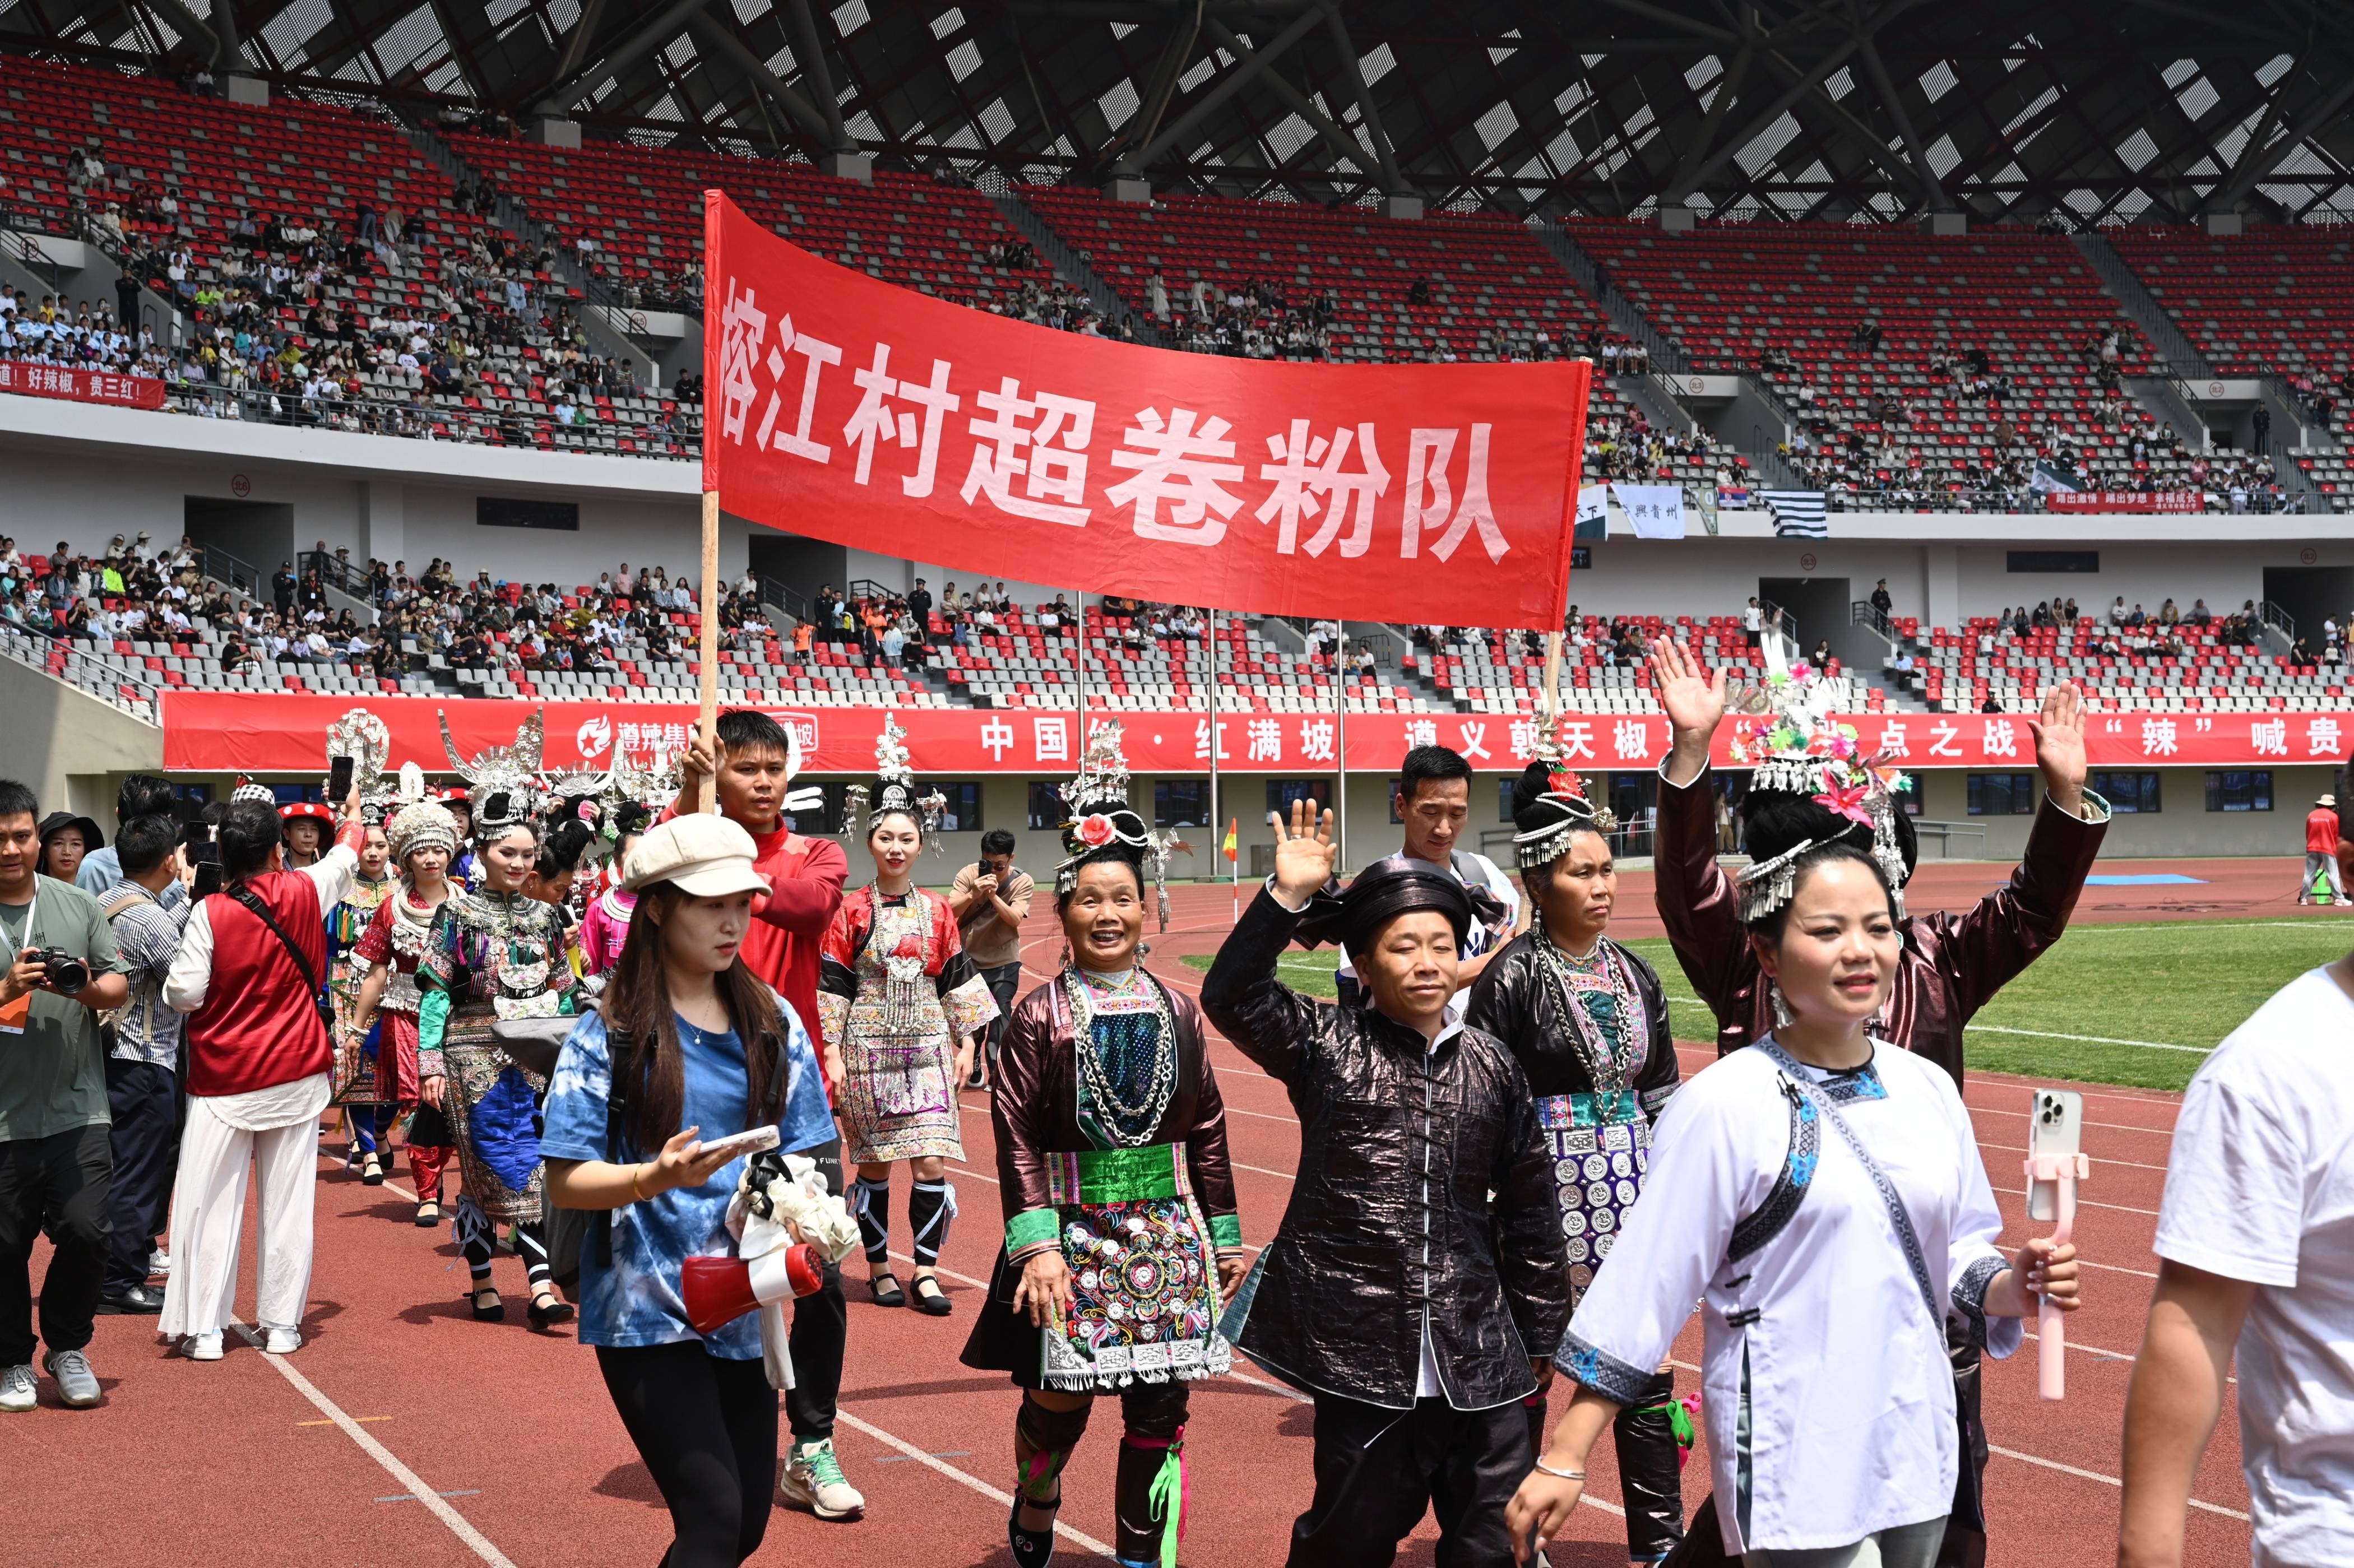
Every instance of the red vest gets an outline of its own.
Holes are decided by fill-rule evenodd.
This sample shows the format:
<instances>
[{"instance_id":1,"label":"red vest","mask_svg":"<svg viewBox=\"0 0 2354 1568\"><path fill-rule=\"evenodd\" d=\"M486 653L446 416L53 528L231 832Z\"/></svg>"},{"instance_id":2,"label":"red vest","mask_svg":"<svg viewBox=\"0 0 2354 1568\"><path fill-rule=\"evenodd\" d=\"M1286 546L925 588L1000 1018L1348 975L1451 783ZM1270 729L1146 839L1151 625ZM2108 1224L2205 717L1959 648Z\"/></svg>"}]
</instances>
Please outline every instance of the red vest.
<instances>
[{"instance_id":1,"label":"red vest","mask_svg":"<svg viewBox=\"0 0 2354 1568\"><path fill-rule=\"evenodd\" d=\"M205 1001L187 1020L189 1094L223 1097L281 1085L330 1070L333 1052L316 1006L284 945L256 916L224 893L207 896L203 905L215 940L212 968ZM250 877L245 885L270 908L279 926L302 949L315 977L326 974L325 932L318 894L310 878L295 871Z\"/></svg>"}]
</instances>

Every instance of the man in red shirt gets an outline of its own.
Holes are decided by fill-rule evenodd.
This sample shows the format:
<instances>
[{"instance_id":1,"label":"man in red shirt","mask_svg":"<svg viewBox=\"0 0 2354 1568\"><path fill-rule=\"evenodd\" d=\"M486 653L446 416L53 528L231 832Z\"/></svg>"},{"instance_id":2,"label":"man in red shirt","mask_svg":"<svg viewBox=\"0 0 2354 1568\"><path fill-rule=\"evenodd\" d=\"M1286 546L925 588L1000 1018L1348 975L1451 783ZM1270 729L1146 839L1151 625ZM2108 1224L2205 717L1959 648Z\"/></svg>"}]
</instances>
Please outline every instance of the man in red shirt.
<instances>
[{"instance_id":1,"label":"man in red shirt","mask_svg":"<svg viewBox=\"0 0 2354 1568\"><path fill-rule=\"evenodd\" d=\"M2335 851L2341 833L2335 794L2326 793L2317 798L2315 808L2306 819L2306 854L2303 876L2296 902L2299 906L2320 901L2320 888L2342 902L2347 890L2334 886Z\"/></svg>"},{"instance_id":2,"label":"man in red shirt","mask_svg":"<svg viewBox=\"0 0 2354 1568\"><path fill-rule=\"evenodd\" d=\"M718 766L698 735L684 758L682 791L668 815L699 810L716 773L719 813L748 830L756 846L755 870L769 884L769 895L753 898L754 922L747 930L739 952L747 966L778 991L818 1043L818 950L840 901L849 868L842 846L829 839L795 834L782 822L786 797L800 759L791 734L763 713L737 709L718 715ZM833 1451L832 1436L846 1342L847 1311L837 1265L827 1265L822 1289L795 1300L790 1343L796 1382L786 1399L793 1441L779 1487L784 1501L833 1520L863 1512L864 1498L844 1478ZM839 1140L808 1150L836 1193L844 1191Z\"/></svg>"}]
</instances>

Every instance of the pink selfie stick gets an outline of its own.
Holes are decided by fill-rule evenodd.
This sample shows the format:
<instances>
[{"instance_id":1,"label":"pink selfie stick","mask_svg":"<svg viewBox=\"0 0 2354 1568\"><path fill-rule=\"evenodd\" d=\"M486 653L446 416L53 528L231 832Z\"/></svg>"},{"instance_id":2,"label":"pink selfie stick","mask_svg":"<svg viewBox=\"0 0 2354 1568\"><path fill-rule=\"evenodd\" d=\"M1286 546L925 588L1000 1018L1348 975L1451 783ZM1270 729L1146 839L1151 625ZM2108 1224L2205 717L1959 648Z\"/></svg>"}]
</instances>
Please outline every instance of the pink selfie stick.
<instances>
[{"instance_id":1,"label":"pink selfie stick","mask_svg":"<svg viewBox=\"0 0 2354 1568\"><path fill-rule=\"evenodd\" d=\"M2076 1183L2089 1176L2090 1159L2083 1153L2031 1154L2024 1162L2025 1173L2031 1182L2051 1182L2055 1188L2057 1223L2052 1238L2057 1245L2070 1242L2076 1205ZM2039 1319L2040 1393L2046 1402L2064 1399L2065 1374L2063 1315L2058 1304L2047 1295L2040 1297Z\"/></svg>"}]
</instances>

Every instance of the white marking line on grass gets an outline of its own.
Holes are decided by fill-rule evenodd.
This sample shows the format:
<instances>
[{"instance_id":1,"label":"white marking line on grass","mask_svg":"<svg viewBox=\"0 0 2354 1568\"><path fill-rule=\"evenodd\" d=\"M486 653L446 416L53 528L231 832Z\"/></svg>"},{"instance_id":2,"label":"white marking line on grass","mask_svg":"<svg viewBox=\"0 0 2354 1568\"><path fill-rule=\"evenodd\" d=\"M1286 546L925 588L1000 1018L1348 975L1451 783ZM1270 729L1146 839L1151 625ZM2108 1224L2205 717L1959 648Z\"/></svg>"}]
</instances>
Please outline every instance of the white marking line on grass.
<instances>
[{"instance_id":1,"label":"white marking line on grass","mask_svg":"<svg viewBox=\"0 0 2354 1568\"><path fill-rule=\"evenodd\" d=\"M313 1405L430 1511L482 1561L494 1568L514 1568L514 1564L454 1508L354 1419L281 1356L265 1354L263 1359ZM262 1340L243 1323L232 1324L236 1332L259 1351Z\"/></svg>"},{"instance_id":2,"label":"white marking line on grass","mask_svg":"<svg viewBox=\"0 0 2354 1568\"><path fill-rule=\"evenodd\" d=\"M2115 1477L1989 1444L1989 1453L2120 1489L2123 1482ZM2251 1517L2245 1512L2192 1498L2188 1499L2190 1507L2248 1522Z\"/></svg>"},{"instance_id":3,"label":"white marking line on grass","mask_svg":"<svg viewBox=\"0 0 2354 1568\"><path fill-rule=\"evenodd\" d=\"M2200 1054L2211 1054L2213 1048L2188 1046L2137 1040L2088 1035L1989 1025L1973 1022L1965 1025L1967 1031L2062 1040L2076 1043L2097 1043ZM1667 999L1671 1004L1706 1008L1707 1004L1697 998L1670 995Z\"/></svg>"},{"instance_id":4,"label":"white marking line on grass","mask_svg":"<svg viewBox=\"0 0 2354 1568\"><path fill-rule=\"evenodd\" d=\"M843 1409L837 1408L836 1420L895 1450L900 1455L1010 1510L1014 1495L990 1484ZM1058 1520L1054 1527L1055 1534L1102 1558L1112 1559L1116 1555L1110 1546Z\"/></svg>"}]
</instances>

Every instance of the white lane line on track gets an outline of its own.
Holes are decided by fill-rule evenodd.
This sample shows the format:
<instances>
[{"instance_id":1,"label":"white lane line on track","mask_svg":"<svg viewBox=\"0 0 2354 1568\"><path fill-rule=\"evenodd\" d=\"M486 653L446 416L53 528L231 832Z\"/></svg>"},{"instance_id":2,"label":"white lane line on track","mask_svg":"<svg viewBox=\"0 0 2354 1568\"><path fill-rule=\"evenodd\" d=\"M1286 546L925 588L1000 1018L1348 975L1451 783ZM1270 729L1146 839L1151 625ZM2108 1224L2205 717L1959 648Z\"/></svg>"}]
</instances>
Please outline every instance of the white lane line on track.
<instances>
[{"instance_id":1,"label":"white lane line on track","mask_svg":"<svg viewBox=\"0 0 2354 1568\"><path fill-rule=\"evenodd\" d=\"M2158 1216L2158 1211L2125 1205L2094 1202L2081 1198L2077 1200L2078 1209L2094 1208L2139 1214L2154 1218ZM2024 1197L2028 1194L2022 1190L2009 1189L1995 1186L1990 1189L1998 1193Z\"/></svg>"},{"instance_id":2,"label":"white lane line on track","mask_svg":"<svg viewBox=\"0 0 2354 1568\"><path fill-rule=\"evenodd\" d=\"M302 1394L464 1543L481 1561L493 1568L515 1568L514 1564L461 1513L281 1356L264 1354L263 1359ZM259 1352L262 1340L254 1331L242 1323L231 1327Z\"/></svg>"},{"instance_id":3,"label":"white lane line on track","mask_svg":"<svg viewBox=\"0 0 2354 1568\"><path fill-rule=\"evenodd\" d=\"M988 1483L838 1406L836 1420L965 1488L988 1498L1010 1510L1014 1495ZM1054 1527L1057 1536L1107 1560L1115 1558L1112 1547L1058 1520Z\"/></svg>"},{"instance_id":4,"label":"white lane line on track","mask_svg":"<svg viewBox=\"0 0 2354 1568\"><path fill-rule=\"evenodd\" d=\"M1988 1444L1990 1454L2120 1489L2123 1484L2118 1478L2015 1450L1997 1445ZM2190 1507L2246 1522L2251 1520L2248 1513L2224 1506L2192 1498L2188 1500Z\"/></svg>"},{"instance_id":5,"label":"white lane line on track","mask_svg":"<svg viewBox=\"0 0 2354 1568\"><path fill-rule=\"evenodd\" d=\"M2101 1166L2158 1171L2166 1171L2167 1166L2100 1156L2094 1158L2094 1164ZM2027 1154L2029 1150L2023 1147L1989 1142L1981 1137L1977 1142L1982 1150L1992 1150L2010 1153Z\"/></svg>"},{"instance_id":6,"label":"white lane line on track","mask_svg":"<svg viewBox=\"0 0 2354 1568\"><path fill-rule=\"evenodd\" d=\"M2212 1053L2212 1047L2189 1046L2121 1038L2095 1036L1984 1024L1972 1022L1965 1026L1968 1032L2055 1039L2079 1043L2100 1043L2205 1055ZM1670 996L1665 999L1671 1004L1704 1008L1708 1005L1695 997Z\"/></svg>"}]
</instances>

